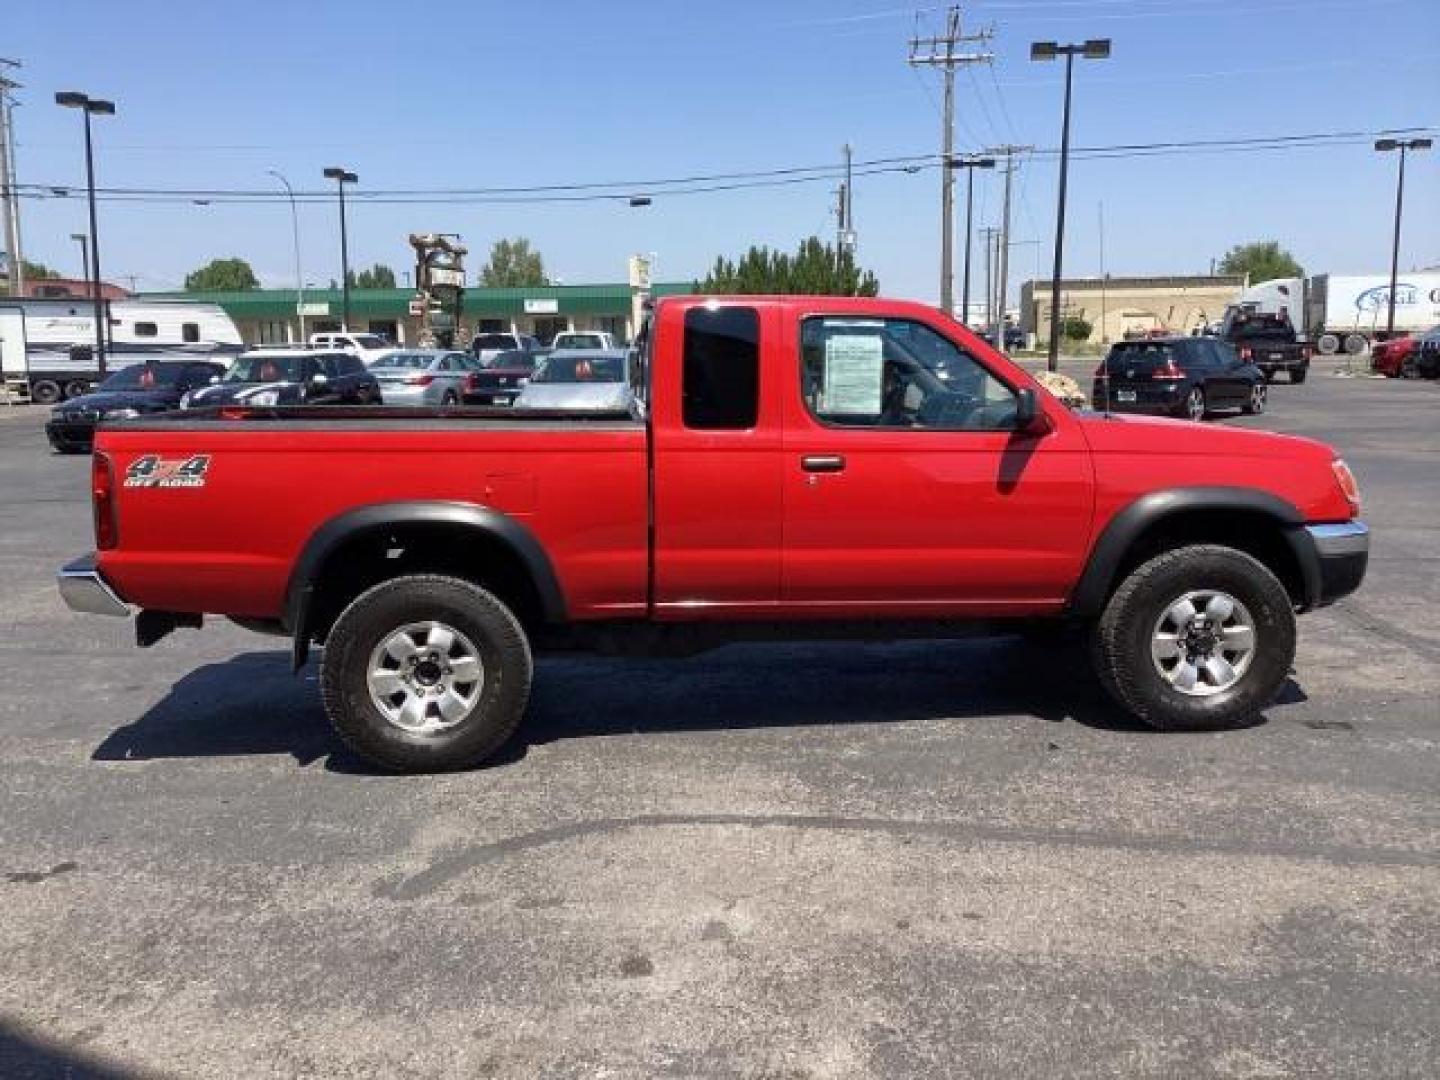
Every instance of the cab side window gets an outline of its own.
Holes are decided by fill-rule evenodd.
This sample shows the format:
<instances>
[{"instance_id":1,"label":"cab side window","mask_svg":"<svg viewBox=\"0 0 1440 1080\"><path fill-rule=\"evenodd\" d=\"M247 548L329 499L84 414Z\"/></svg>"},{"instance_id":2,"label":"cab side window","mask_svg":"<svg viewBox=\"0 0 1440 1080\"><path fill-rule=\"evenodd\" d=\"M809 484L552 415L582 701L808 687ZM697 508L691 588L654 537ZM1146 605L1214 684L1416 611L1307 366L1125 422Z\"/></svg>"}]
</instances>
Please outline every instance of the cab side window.
<instances>
[{"instance_id":1,"label":"cab side window","mask_svg":"<svg viewBox=\"0 0 1440 1080\"><path fill-rule=\"evenodd\" d=\"M1016 393L964 350L924 324L912 320L821 316L803 320L801 336L801 388L807 408L818 421L829 426L904 429L1000 431L1015 428Z\"/></svg>"},{"instance_id":2,"label":"cab side window","mask_svg":"<svg viewBox=\"0 0 1440 1080\"><path fill-rule=\"evenodd\" d=\"M704 430L741 430L753 428L757 422L759 401L759 316L753 307L726 306L690 308L685 314L682 387L683 423L686 428Z\"/></svg>"}]
</instances>

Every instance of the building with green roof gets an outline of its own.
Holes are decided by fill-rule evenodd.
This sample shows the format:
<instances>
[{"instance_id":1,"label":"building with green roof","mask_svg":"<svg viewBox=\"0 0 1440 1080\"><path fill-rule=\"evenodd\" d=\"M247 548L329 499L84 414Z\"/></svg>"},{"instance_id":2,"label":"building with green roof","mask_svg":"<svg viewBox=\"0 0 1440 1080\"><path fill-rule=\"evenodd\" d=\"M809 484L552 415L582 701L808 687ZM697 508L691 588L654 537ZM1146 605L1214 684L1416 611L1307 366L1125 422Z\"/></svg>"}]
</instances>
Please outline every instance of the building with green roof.
<instances>
[{"instance_id":1,"label":"building with green roof","mask_svg":"<svg viewBox=\"0 0 1440 1080\"><path fill-rule=\"evenodd\" d=\"M559 330L605 330L628 342L634 336L634 292L627 284L555 285L519 288L469 288L465 291L462 322L471 332L515 330L548 342ZM137 299L155 298L188 299L216 303L226 311L248 344L273 344L302 341L312 333L341 329L342 296L340 288L305 289L302 300L295 289L263 289L209 292L142 293ZM380 333L403 345L417 343L421 318L411 310L417 294L411 289L350 289L350 330ZM653 283L649 291L653 297L693 293L692 283Z\"/></svg>"}]
</instances>

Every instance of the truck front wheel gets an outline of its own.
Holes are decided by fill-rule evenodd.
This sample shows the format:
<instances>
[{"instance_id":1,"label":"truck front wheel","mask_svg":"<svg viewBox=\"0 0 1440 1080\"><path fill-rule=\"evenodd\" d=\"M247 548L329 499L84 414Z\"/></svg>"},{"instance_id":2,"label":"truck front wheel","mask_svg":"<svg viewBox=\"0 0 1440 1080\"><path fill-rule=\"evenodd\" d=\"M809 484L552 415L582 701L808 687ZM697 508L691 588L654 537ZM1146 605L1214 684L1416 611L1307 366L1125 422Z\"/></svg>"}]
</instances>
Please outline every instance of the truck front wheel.
<instances>
[{"instance_id":1,"label":"truck front wheel","mask_svg":"<svg viewBox=\"0 0 1440 1080\"><path fill-rule=\"evenodd\" d=\"M523 629L511 611L493 595L469 581L436 575L411 575L389 580L359 595L337 619L326 641L320 674L325 710L338 735L351 749L380 767L397 772L436 772L475 767L496 752L512 736L526 709L533 670L531 651Z\"/></svg>"},{"instance_id":2,"label":"truck front wheel","mask_svg":"<svg viewBox=\"0 0 1440 1080\"><path fill-rule=\"evenodd\" d=\"M1137 567L1112 595L1095 631L1093 657L1101 682L1116 701L1142 721L1160 730L1193 731L1246 726L1274 699L1293 663L1296 640L1294 611L1285 588L1266 566L1242 551L1215 545L1194 545L1164 553Z\"/></svg>"}]
</instances>

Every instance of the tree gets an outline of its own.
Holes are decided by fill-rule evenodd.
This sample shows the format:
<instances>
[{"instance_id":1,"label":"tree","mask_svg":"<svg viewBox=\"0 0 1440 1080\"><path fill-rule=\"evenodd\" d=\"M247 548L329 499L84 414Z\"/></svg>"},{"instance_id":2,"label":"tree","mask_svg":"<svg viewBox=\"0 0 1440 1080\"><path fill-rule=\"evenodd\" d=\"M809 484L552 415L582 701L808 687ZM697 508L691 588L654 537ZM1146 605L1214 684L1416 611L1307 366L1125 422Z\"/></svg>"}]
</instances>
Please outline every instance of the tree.
<instances>
[{"instance_id":1,"label":"tree","mask_svg":"<svg viewBox=\"0 0 1440 1080\"><path fill-rule=\"evenodd\" d=\"M1220 261L1219 270L1225 274L1248 274L1251 284L1282 278L1302 277L1304 272L1301 266L1289 252L1281 248L1278 240L1252 242L1233 246Z\"/></svg>"},{"instance_id":2,"label":"tree","mask_svg":"<svg viewBox=\"0 0 1440 1080\"><path fill-rule=\"evenodd\" d=\"M532 250L528 238L518 237L513 240L505 239L494 242L488 262L481 271L481 283L487 287L514 287L543 286L549 283L544 271L543 260L539 252Z\"/></svg>"},{"instance_id":3,"label":"tree","mask_svg":"<svg viewBox=\"0 0 1440 1080\"><path fill-rule=\"evenodd\" d=\"M43 264L34 262L22 258L21 263L25 280L42 280L59 278L59 274Z\"/></svg>"},{"instance_id":4,"label":"tree","mask_svg":"<svg viewBox=\"0 0 1440 1080\"><path fill-rule=\"evenodd\" d=\"M1068 339L1074 341L1087 341L1091 335L1093 328L1092 323L1082 317L1071 316L1063 319L1061 324L1063 339Z\"/></svg>"},{"instance_id":5,"label":"tree","mask_svg":"<svg viewBox=\"0 0 1440 1080\"><path fill-rule=\"evenodd\" d=\"M852 253L843 252L838 255L833 247L812 236L801 242L794 256L762 246L752 246L736 263L719 256L705 280L695 283L698 292L721 294L792 294L870 296L877 295L879 287L874 274L857 268Z\"/></svg>"},{"instance_id":6,"label":"tree","mask_svg":"<svg viewBox=\"0 0 1440 1080\"><path fill-rule=\"evenodd\" d=\"M349 281L352 288L369 289L394 289L396 285L396 276L394 271L386 265L377 263L370 269L360 271L358 275L352 270L349 274Z\"/></svg>"},{"instance_id":7,"label":"tree","mask_svg":"<svg viewBox=\"0 0 1440 1080\"><path fill-rule=\"evenodd\" d=\"M237 257L216 259L186 276L184 286L186 292L240 291L258 288L259 283L249 263Z\"/></svg>"}]
</instances>

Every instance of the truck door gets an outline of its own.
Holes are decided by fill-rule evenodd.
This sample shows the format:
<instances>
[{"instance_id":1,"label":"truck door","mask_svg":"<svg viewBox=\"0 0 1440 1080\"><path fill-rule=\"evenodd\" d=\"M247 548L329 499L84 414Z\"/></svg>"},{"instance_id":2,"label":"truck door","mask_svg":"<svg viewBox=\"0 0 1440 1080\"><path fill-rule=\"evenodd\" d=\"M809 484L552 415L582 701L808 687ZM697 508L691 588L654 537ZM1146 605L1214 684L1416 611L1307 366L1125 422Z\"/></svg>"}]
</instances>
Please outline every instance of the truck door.
<instances>
[{"instance_id":1,"label":"truck door","mask_svg":"<svg viewBox=\"0 0 1440 1080\"><path fill-rule=\"evenodd\" d=\"M1059 610L1080 571L1092 514L1093 486L1089 453L1078 425L1058 404L1049 410L1051 429L1041 435L1013 431L1017 391L984 364L982 351L955 344L941 319L931 323L918 313L906 316L808 315L791 324L790 360L801 390L789 400L784 427L784 531L782 605L790 615L829 613L852 616L929 617L1038 613Z\"/></svg>"},{"instance_id":2,"label":"truck door","mask_svg":"<svg viewBox=\"0 0 1440 1080\"><path fill-rule=\"evenodd\" d=\"M778 374L761 368L776 361L770 341L775 331L775 312L765 304L712 302L701 305L660 305L652 337L654 353L651 359L653 568L652 599L657 618L723 619L770 612L779 599L781 509L780 402Z\"/></svg>"}]
</instances>

